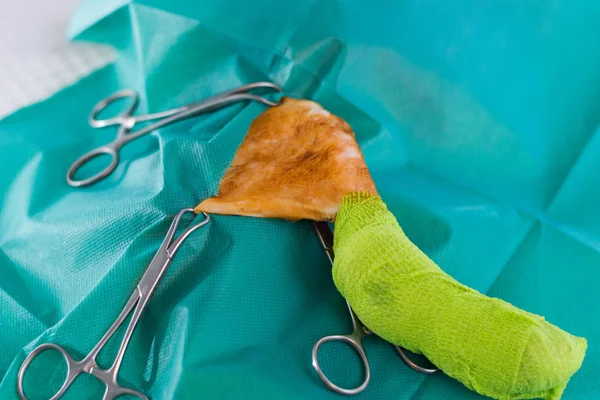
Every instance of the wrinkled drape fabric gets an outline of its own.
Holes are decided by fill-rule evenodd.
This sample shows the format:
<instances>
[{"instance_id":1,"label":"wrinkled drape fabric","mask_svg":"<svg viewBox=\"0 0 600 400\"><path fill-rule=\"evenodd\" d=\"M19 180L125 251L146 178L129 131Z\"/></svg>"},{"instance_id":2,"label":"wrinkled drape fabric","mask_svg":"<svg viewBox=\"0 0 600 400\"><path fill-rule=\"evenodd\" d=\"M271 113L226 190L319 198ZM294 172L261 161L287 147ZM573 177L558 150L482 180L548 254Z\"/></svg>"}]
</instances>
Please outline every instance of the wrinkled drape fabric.
<instances>
[{"instance_id":1,"label":"wrinkled drape fabric","mask_svg":"<svg viewBox=\"0 0 600 400\"><path fill-rule=\"evenodd\" d=\"M563 398L589 400L600 392L600 295L596 287L600 274L600 137L597 132L600 115L600 5L596 2L428 1L338 2L333 0L300 2L256 1L84 1L75 14L68 32L73 39L106 43L118 50L117 62L96 72L45 101L19 111L0 122L0 398L16 399L16 374L26 354L43 341L59 342L79 357L86 354L118 314L159 244L174 214L213 193L250 123L264 109L259 104L239 105L161 129L124 147L120 166L107 180L86 189L73 189L64 182L69 164L83 153L114 138L114 129L94 130L87 125L87 114L97 101L121 87L140 92L140 112L163 110L253 81L270 80L283 86L287 95L311 98L347 120L355 131L379 192L409 238L445 271L464 284L535 313L571 333L588 338L588 351L582 368L569 383ZM212 222L187 240L143 317L126 354L119 380L157 399L236 398L339 398L322 385L310 367L311 346L320 336L351 330L344 302L332 283L330 267L308 224L217 215ZM369 338L367 348L372 368L372 383L357 399L449 399L482 398L441 373L426 377L405 367L388 343ZM34 364L24 383L28 394L47 399L63 375L52 367L57 359L47 355ZM322 352L325 368L336 382L348 386L357 383L360 363L349 369L348 350L332 347ZM78 380L65 399L100 398L102 386L89 376ZM115 344L99 360L107 363Z\"/></svg>"}]
</instances>

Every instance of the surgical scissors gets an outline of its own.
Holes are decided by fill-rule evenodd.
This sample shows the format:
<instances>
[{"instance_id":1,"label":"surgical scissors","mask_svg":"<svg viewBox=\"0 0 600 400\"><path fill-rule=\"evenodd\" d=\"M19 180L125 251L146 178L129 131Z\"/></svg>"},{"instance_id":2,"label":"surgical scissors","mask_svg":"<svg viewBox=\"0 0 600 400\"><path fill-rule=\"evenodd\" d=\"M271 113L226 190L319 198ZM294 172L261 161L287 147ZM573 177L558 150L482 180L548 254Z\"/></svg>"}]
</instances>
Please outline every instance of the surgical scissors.
<instances>
[{"instance_id":1,"label":"surgical scissors","mask_svg":"<svg viewBox=\"0 0 600 400\"><path fill-rule=\"evenodd\" d=\"M72 164L67 173L67 183L73 187L82 187L90 185L104 179L114 171L120 161L119 152L121 147L139 137L169 124L205 113L242 101L255 101L271 107L279 105L281 100L273 101L249 92L260 89L271 90L277 92L282 92L281 87L269 82L256 82L239 87L202 100L169 110L150 114L136 116L132 115L138 104L139 97L135 91L128 89L118 91L102 100L93 107L88 120L89 124L94 128L102 128L110 126L118 126L117 136L113 142L94 149L83 155ZM93 176L83 179L75 179L76 171L91 160L104 154L111 157L110 164ZM130 104L125 109L115 116L101 120L97 116L111 104L122 99L129 100ZM133 129L138 122L159 120L134 132Z\"/></svg>"},{"instance_id":2,"label":"surgical scissors","mask_svg":"<svg viewBox=\"0 0 600 400\"><path fill-rule=\"evenodd\" d=\"M367 356L364 349L363 340L364 337L373 334L371 330L364 326L357 316L348 302L346 302L352 323L352 333L344 335L332 335L323 337L317 341L313 347L312 354L312 365L322 382L330 389L338 393L348 395L354 395L363 391L368 385L371 376L370 367ZM365 372L364 379L360 385L354 388L348 389L340 387L329 380L322 370L318 358L318 352L321 346L327 342L334 342L339 341L346 343L352 347L359 356L363 364ZM326 253L328 258L332 265L334 260L333 243L333 234L329 226L326 222L319 222L313 221L312 225L321 246ZM407 366L418 372L426 374L431 374L439 370L436 368L426 368L418 365L411 360L406 354L403 348L394 345L395 350Z\"/></svg>"},{"instance_id":3,"label":"surgical scissors","mask_svg":"<svg viewBox=\"0 0 600 400\"><path fill-rule=\"evenodd\" d=\"M24 375L34 359L45 350L56 350L63 356L67 366L66 380L58 391L50 400L56 400L62 397L77 377L83 373L93 375L105 384L106 388L102 400L110 400L122 395L132 395L143 400L148 400L147 396L137 390L126 388L120 385L117 380L119 370L130 339L139 321L140 317L182 244L190 234L210 221L209 215L203 213L204 219L198 223L188 228L175 238L176 231L183 216L188 213L194 214L192 207L180 210L173 220L162 244L147 268L134 291L118 317L90 352L80 361L76 361L62 346L52 343L42 344L33 350L24 361L18 373L17 386L18 394L22 400L28 399L24 392L23 385ZM95 360L107 343L132 312L133 314L125 332L113 364L107 369L100 368Z\"/></svg>"}]
</instances>

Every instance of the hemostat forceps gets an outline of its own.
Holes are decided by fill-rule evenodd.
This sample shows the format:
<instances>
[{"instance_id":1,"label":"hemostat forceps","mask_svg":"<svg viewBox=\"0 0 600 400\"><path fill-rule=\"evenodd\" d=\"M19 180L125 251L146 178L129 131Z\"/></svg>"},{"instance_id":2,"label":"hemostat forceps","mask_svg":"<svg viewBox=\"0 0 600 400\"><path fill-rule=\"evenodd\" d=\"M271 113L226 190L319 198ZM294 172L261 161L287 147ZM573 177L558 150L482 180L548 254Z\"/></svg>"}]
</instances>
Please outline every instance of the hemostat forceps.
<instances>
[{"instance_id":1,"label":"hemostat forceps","mask_svg":"<svg viewBox=\"0 0 600 400\"><path fill-rule=\"evenodd\" d=\"M43 352L47 350L56 350L63 356L67 366L67 373L65 381L59 390L50 400L60 399L79 375L85 373L93 375L105 384L106 388L102 400L111 400L122 395L132 395L144 400L148 400L147 396L136 390L123 387L117 381L118 373L129 342L144 310L166 272L179 248L190 234L210 221L209 215L203 213L204 219L200 222L188 228L175 238L177 228L183 216L187 213L194 213L192 208L180 210L174 219L168 231L162 244L147 268L134 291L118 317L90 352L80 361L76 361L63 346L52 343L41 344L30 353L23 363L18 373L17 386L18 394L22 400L28 399L24 391L23 384L24 375L34 359ZM132 312L133 314L125 332L114 361L108 369L101 369L96 362L96 358L110 339Z\"/></svg>"},{"instance_id":2,"label":"hemostat forceps","mask_svg":"<svg viewBox=\"0 0 600 400\"><path fill-rule=\"evenodd\" d=\"M114 141L90 151L82 156L73 163L67 173L67 181L70 186L77 187L88 186L105 178L114 171L120 161L119 152L121 147L133 140L152 131L178 121L216 110L241 101L255 101L271 107L279 105L279 101L275 102L250 92L261 89L276 92L282 92L281 88L271 82L257 82L239 87L202 100L169 110L150 114L134 116L132 115L138 105L138 96L136 92L128 89L118 91L102 100L94 106L89 117L89 124L96 129L111 126L118 126L117 136ZM111 160L110 164L94 175L85 179L76 179L75 174L79 168L91 160L103 154L110 156ZM121 99L125 99L131 101L124 110L115 116L103 120L96 117L111 104ZM134 131L132 131L138 122L157 120L156 122Z\"/></svg>"}]
</instances>

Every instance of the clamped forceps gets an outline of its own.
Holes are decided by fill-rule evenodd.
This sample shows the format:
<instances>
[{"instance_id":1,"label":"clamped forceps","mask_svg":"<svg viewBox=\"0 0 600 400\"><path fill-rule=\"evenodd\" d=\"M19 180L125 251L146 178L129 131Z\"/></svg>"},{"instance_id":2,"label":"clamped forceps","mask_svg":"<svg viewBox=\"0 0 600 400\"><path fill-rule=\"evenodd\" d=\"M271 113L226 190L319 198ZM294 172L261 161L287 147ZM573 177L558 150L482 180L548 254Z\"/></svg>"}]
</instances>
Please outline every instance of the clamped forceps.
<instances>
[{"instance_id":1,"label":"clamped forceps","mask_svg":"<svg viewBox=\"0 0 600 400\"><path fill-rule=\"evenodd\" d=\"M43 352L47 350L56 350L63 356L67 366L67 373L65 381L59 390L50 400L60 399L79 375L85 373L93 375L105 384L106 388L102 400L111 400L122 395L131 395L144 400L148 400L147 396L136 390L123 387L118 383L117 378L120 367L130 339L144 310L166 272L178 250L189 235L210 221L209 215L203 213L204 219L200 222L188 228L175 238L176 231L183 216L188 213L194 213L192 208L180 210L171 225L162 244L147 268L130 298L117 318L104 335L89 353L80 361L76 361L62 346L52 343L42 344L33 350L24 361L18 373L17 390L21 400L28 400L23 387L24 376L32 361ZM131 313L133 314L120 345L113 364L107 369L100 368L95 359L110 339Z\"/></svg>"},{"instance_id":2,"label":"clamped forceps","mask_svg":"<svg viewBox=\"0 0 600 400\"><path fill-rule=\"evenodd\" d=\"M353 329L352 333L345 335L332 335L323 337L317 341L313 347L312 354L312 365L322 382L330 389L338 393L348 395L354 395L363 391L368 385L371 376L370 367L367 356L364 349L363 338L374 333L363 325L353 310L348 302L346 302L352 323ZM331 382L323 372L319 363L318 356L319 349L325 342L340 341L349 344L356 352L362 361L365 370L363 382L358 387L350 389L343 388ZM312 225L322 247L326 253L328 258L332 265L334 260L333 245L333 234L329 226L326 222L319 222L313 221ZM434 367L432 368L426 368L418 365L411 360L406 354L404 349L394 344L395 350L407 366L420 373L429 374L435 373L438 369Z\"/></svg>"},{"instance_id":3,"label":"clamped forceps","mask_svg":"<svg viewBox=\"0 0 600 400\"><path fill-rule=\"evenodd\" d=\"M271 107L279 105L280 101L272 101L251 92L259 89L282 92L281 88L271 82L256 82L233 89L203 100L165 111L150 114L134 116L132 115L137 106L139 98L136 92L128 89L118 91L96 104L91 111L88 121L93 128L102 128L110 126L118 126L117 136L113 142L99 147L83 155L72 164L67 173L67 183L74 187L82 187L90 185L105 178L114 171L119 162L119 154L120 148L131 141L140 137L150 132L175 122L219 109L232 104L244 101L255 101ZM110 156L111 160L110 164L96 174L86 179L76 179L75 175L78 169L91 160L104 154ZM99 120L98 115L111 104L122 99L129 100L130 104L120 113L113 117ZM153 120L159 120L134 132L133 129L137 123Z\"/></svg>"}]
</instances>

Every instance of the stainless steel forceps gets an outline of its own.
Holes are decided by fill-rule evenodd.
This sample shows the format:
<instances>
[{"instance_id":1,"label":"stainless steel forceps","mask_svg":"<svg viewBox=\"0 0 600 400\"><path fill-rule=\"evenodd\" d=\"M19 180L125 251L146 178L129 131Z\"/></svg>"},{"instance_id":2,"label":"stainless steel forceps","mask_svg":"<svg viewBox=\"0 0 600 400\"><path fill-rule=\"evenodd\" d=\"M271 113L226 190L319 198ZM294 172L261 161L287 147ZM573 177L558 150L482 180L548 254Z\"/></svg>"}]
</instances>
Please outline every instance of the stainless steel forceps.
<instances>
[{"instance_id":1,"label":"stainless steel forceps","mask_svg":"<svg viewBox=\"0 0 600 400\"><path fill-rule=\"evenodd\" d=\"M24 376L32 361L43 352L47 350L56 350L63 356L67 366L67 373L65 381L59 390L50 400L60 399L79 375L85 373L93 375L105 384L106 388L102 400L111 400L122 395L132 395L144 400L148 400L147 396L137 390L126 388L120 385L117 380L119 370L130 339L139 321L140 317L182 244L190 234L210 221L209 215L203 213L204 219L200 222L188 228L175 238L176 231L183 216L188 213L194 214L193 209L181 209L174 219L168 231L162 244L147 268L130 298L117 318L104 335L89 353L80 361L76 361L62 346L52 343L42 344L33 350L24 361L18 373L17 386L18 394L22 400L28 400L23 387ZM110 339L131 313L133 314L120 345L113 364L107 369L101 369L96 362L96 358Z\"/></svg>"},{"instance_id":2,"label":"stainless steel forceps","mask_svg":"<svg viewBox=\"0 0 600 400\"><path fill-rule=\"evenodd\" d=\"M118 91L102 100L93 107L88 120L89 124L94 128L102 128L110 126L118 126L117 136L113 142L99 147L83 155L72 164L67 173L67 182L70 186L77 187L88 186L105 178L114 171L119 162L119 152L121 147L133 140L152 131L175 122L215 110L242 101L255 101L271 107L279 105L280 101L271 101L266 98L249 92L261 89L277 92L282 92L281 87L269 82L257 82L239 87L202 100L169 110L150 114L136 116L132 115L136 108L139 100L136 92L128 89ZM76 179L75 175L78 169L91 160L104 154L110 156L111 160L110 164L94 175L85 179ZM130 104L121 112L113 117L102 119L96 117L111 104L121 99L129 100ZM133 129L138 122L159 120L134 132Z\"/></svg>"},{"instance_id":3,"label":"stainless steel forceps","mask_svg":"<svg viewBox=\"0 0 600 400\"><path fill-rule=\"evenodd\" d=\"M338 393L348 395L354 395L363 391L368 385L371 375L369 362L364 349L363 340L364 337L374 333L363 325L352 309L350 305L346 302L352 322L353 329L352 333L345 335L332 335L323 337L317 341L313 347L312 354L312 365L322 382L330 389ZM331 382L323 372L318 359L318 353L319 349L325 342L339 341L344 342L351 346L359 356L364 366L365 371L364 380L358 387L350 389L343 388ZM334 260L333 243L333 234L329 226L326 222L319 222L313 221L312 225L322 247L326 253L328 258L332 265ZM407 366L416 371L421 373L430 374L439 370L436 368L427 368L417 365L409 358L401 347L394 345L395 350Z\"/></svg>"}]
</instances>

